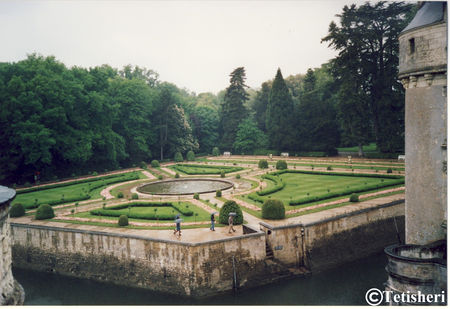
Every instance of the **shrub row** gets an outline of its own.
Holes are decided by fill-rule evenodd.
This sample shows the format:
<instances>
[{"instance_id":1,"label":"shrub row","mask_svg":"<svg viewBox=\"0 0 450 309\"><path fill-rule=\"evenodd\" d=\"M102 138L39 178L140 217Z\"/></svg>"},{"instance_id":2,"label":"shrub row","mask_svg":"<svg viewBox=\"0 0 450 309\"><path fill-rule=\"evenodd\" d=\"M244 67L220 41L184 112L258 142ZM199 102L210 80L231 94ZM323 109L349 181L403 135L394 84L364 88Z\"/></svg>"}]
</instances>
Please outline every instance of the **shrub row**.
<instances>
[{"instance_id":1,"label":"shrub row","mask_svg":"<svg viewBox=\"0 0 450 309\"><path fill-rule=\"evenodd\" d=\"M41 186L39 187L32 187L23 189L19 189L17 190L17 194L19 194L37 191L55 188L64 187L66 186L78 184L102 180L125 176L128 174L113 174L115 175L110 175L93 178L77 180L63 183L59 183Z\"/></svg>"},{"instance_id":2,"label":"shrub row","mask_svg":"<svg viewBox=\"0 0 450 309\"><path fill-rule=\"evenodd\" d=\"M103 209L97 209L89 211L92 215L96 215L113 216L118 217L119 215L115 210L124 209L130 207L172 207L179 212L185 216L191 216L194 214L192 210L189 210L179 206L174 202L133 202L107 207ZM160 220L161 218L159 215L158 217Z\"/></svg>"},{"instance_id":3,"label":"shrub row","mask_svg":"<svg viewBox=\"0 0 450 309\"><path fill-rule=\"evenodd\" d=\"M262 203L266 202L265 201L265 199L259 196L255 193L251 193L247 195L249 199Z\"/></svg>"},{"instance_id":4,"label":"shrub row","mask_svg":"<svg viewBox=\"0 0 450 309\"><path fill-rule=\"evenodd\" d=\"M260 196L262 196L266 195L282 190L285 186L285 182L284 182L278 177L273 176L269 174L267 174L262 176L262 178L265 178L271 180L275 182L275 186L259 191L255 192Z\"/></svg>"},{"instance_id":5,"label":"shrub row","mask_svg":"<svg viewBox=\"0 0 450 309\"><path fill-rule=\"evenodd\" d=\"M317 201L338 197L350 194L368 191L404 183L403 179L395 179L381 183L368 185L359 186L355 187L327 193L315 196L310 196L302 198L290 200L289 204L291 206L304 204Z\"/></svg>"},{"instance_id":6,"label":"shrub row","mask_svg":"<svg viewBox=\"0 0 450 309\"><path fill-rule=\"evenodd\" d=\"M380 178L399 179L403 179L404 181L404 176L398 175L373 174L354 173L342 172L329 172L317 171L297 170L284 170L280 171L275 171L268 175L279 175L285 173L301 173L305 174L326 175L342 176L363 177Z\"/></svg>"},{"instance_id":7,"label":"shrub row","mask_svg":"<svg viewBox=\"0 0 450 309\"><path fill-rule=\"evenodd\" d=\"M221 174L222 170L225 173L230 173L243 170L243 168L241 167L216 166L201 165L179 164L178 164L174 166L173 167L173 168L186 174L191 175L212 174ZM194 171L194 172L188 169L187 169L183 167L192 168L205 169L205 171L201 170ZM208 171L208 169L214 169L219 171Z\"/></svg>"}]
</instances>

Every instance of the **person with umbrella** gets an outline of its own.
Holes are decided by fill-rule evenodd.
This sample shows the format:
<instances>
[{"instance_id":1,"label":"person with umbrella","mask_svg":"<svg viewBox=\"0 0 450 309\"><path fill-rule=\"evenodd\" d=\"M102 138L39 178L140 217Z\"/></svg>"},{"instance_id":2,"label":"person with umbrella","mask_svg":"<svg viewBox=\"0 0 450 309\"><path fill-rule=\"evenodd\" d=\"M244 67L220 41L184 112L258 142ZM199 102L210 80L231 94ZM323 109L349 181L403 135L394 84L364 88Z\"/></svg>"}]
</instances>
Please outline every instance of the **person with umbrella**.
<instances>
[{"instance_id":1,"label":"person with umbrella","mask_svg":"<svg viewBox=\"0 0 450 309\"><path fill-rule=\"evenodd\" d=\"M210 229L211 231L215 231L215 217L214 215L218 212L214 212L212 213L211 214L211 225Z\"/></svg>"},{"instance_id":2,"label":"person with umbrella","mask_svg":"<svg viewBox=\"0 0 450 309\"><path fill-rule=\"evenodd\" d=\"M179 238L181 235L181 223L182 219L180 218L180 214L177 214L175 218L176 228L174 231L174 235L175 235L178 233Z\"/></svg>"},{"instance_id":3,"label":"person with umbrella","mask_svg":"<svg viewBox=\"0 0 450 309\"><path fill-rule=\"evenodd\" d=\"M233 224L234 216L236 216L236 213L231 212L230 211L228 220L229 228L229 233L230 233L237 231L233 228Z\"/></svg>"}]
</instances>

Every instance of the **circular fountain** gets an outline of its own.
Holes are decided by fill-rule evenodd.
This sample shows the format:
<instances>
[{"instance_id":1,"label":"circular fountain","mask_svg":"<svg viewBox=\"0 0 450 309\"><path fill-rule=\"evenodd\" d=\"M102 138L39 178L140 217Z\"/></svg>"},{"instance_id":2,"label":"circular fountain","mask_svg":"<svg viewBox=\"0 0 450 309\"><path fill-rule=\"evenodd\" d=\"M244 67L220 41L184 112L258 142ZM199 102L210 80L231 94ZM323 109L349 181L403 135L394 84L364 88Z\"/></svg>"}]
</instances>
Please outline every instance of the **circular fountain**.
<instances>
[{"instance_id":1,"label":"circular fountain","mask_svg":"<svg viewBox=\"0 0 450 309\"><path fill-rule=\"evenodd\" d=\"M157 195L185 195L198 193L198 194L215 192L218 190L225 190L233 187L233 183L228 181L215 179L208 179L203 178L199 179L187 179L173 180L159 181L146 184L141 186L136 189L139 193Z\"/></svg>"}]
</instances>

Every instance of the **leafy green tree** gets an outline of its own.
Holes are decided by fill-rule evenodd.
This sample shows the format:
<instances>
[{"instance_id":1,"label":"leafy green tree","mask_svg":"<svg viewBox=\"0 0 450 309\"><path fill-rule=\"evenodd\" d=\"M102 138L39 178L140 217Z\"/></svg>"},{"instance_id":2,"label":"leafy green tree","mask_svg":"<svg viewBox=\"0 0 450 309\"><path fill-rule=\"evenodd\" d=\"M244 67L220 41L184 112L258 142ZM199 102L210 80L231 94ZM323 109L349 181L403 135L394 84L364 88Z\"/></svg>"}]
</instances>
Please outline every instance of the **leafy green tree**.
<instances>
[{"instance_id":1,"label":"leafy green tree","mask_svg":"<svg viewBox=\"0 0 450 309\"><path fill-rule=\"evenodd\" d=\"M237 67L230 75L230 85L226 90L223 103L219 114L220 116L220 132L221 148L230 150L232 147L235 140L238 127L242 120L246 118L247 114L247 111L244 104L248 99L248 95L244 88L249 87L245 85L245 69L242 67Z\"/></svg>"},{"instance_id":2,"label":"leafy green tree","mask_svg":"<svg viewBox=\"0 0 450 309\"><path fill-rule=\"evenodd\" d=\"M263 132L259 129L256 123L252 117L249 117L241 122L238 127L235 141L233 144L233 148L236 152L241 153L252 154L255 149L259 149L267 147L267 138Z\"/></svg>"},{"instance_id":3,"label":"leafy green tree","mask_svg":"<svg viewBox=\"0 0 450 309\"><path fill-rule=\"evenodd\" d=\"M269 97L269 101L266 113L266 126L269 143L269 147L278 150L287 150L293 148L294 141L293 117L294 107L292 98L282 76L280 68L278 70L274 82L273 82Z\"/></svg>"},{"instance_id":4,"label":"leafy green tree","mask_svg":"<svg viewBox=\"0 0 450 309\"><path fill-rule=\"evenodd\" d=\"M197 140L199 144L199 152L203 153L207 153L211 149L218 143L218 134L219 116L218 111L210 107L205 106L195 107L194 113L190 115L190 119L192 124L192 129L193 135Z\"/></svg>"},{"instance_id":5,"label":"leafy green tree","mask_svg":"<svg viewBox=\"0 0 450 309\"><path fill-rule=\"evenodd\" d=\"M365 110L369 117L371 127L379 150L386 152L393 152L403 148L404 120L403 90L401 84L397 81L398 65L398 36L408 23L412 5L401 2L384 2L366 3L358 7L356 5L344 6L342 14L338 15L340 19L340 26L333 22L330 23L328 35L321 40L329 43L329 46L338 51L339 55L332 60L332 70L335 77L342 85L342 89L353 89L358 97L364 96L362 100L352 100L354 110ZM356 127L364 121L360 116L351 120L356 122ZM355 106L365 104L360 108Z\"/></svg>"},{"instance_id":6,"label":"leafy green tree","mask_svg":"<svg viewBox=\"0 0 450 309\"><path fill-rule=\"evenodd\" d=\"M253 99L252 110L254 111L255 115L255 119L257 123L259 129L263 131L264 133L266 130L266 112L269 100L270 91L271 87L269 83L268 82L264 82L261 86L261 90L258 91L254 100Z\"/></svg>"}]
</instances>

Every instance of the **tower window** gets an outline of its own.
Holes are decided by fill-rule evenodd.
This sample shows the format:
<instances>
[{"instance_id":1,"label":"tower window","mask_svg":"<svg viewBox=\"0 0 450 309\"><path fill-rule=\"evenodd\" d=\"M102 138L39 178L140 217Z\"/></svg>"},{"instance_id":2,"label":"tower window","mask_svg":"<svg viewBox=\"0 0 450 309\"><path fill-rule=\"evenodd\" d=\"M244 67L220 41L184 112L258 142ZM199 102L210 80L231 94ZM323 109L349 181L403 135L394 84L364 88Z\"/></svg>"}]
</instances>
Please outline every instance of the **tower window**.
<instances>
[{"instance_id":1,"label":"tower window","mask_svg":"<svg viewBox=\"0 0 450 309\"><path fill-rule=\"evenodd\" d=\"M410 54L414 53L415 51L415 40L416 39L413 38L409 39L409 50Z\"/></svg>"}]
</instances>

